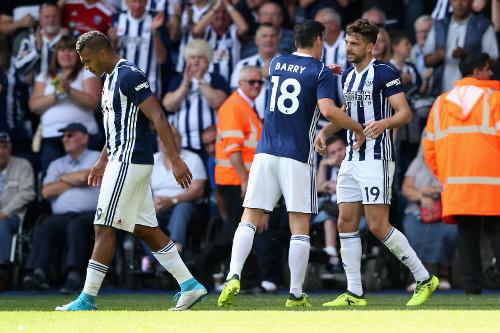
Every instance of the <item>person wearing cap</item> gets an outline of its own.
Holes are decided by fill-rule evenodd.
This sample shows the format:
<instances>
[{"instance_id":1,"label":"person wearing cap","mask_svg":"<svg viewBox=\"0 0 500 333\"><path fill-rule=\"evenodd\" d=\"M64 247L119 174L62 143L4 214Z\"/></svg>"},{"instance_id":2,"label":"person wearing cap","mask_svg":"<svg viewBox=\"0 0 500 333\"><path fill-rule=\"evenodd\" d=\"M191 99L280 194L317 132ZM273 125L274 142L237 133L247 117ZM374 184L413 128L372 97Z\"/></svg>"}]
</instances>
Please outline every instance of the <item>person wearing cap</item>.
<instances>
[{"instance_id":1,"label":"person wearing cap","mask_svg":"<svg viewBox=\"0 0 500 333\"><path fill-rule=\"evenodd\" d=\"M5 282L0 281L0 290L5 287L9 280L8 270L13 258L14 253L11 253L12 238L18 231L20 222L23 218L26 212L27 204L35 198L34 181L34 173L31 165L25 158L11 157L12 148L10 135L6 132L0 132L0 279Z\"/></svg>"},{"instance_id":2,"label":"person wearing cap","mask_svg":"<svg viewBox=\"0 0 500 333\"><path fill-rule=\"evenodd\" d=\"M65 250L66 256L67 280L60 292L64 293L75 293L81 286L81 275L85 268L89 257L92 241L94 212L99 194L99 188L87 186L87 181L90 170L99 157L100 152L87 150L88 138L87 128L82 123L71 123L59 130L63 135L62 140L66 155L51 162L43 182L42 193L43 198L49 200L52 208L52 214L39 225L35 230L32 250L29 255L26 268L30 273L23 278L23 285L25 289L45 290L49 288L47 270L53 247L62 245Z\"/></svg>"}]
</instances>

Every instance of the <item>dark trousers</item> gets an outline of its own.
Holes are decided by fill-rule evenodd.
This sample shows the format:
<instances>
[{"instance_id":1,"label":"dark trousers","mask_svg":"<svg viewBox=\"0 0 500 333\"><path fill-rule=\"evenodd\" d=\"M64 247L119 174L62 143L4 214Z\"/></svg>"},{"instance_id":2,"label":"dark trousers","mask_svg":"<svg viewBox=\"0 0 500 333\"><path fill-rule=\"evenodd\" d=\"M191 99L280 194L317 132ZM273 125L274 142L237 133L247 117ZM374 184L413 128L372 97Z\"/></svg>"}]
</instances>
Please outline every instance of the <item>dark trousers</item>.
<instances>
[{"instance_id":1,"label":"dark trousers","mask_svg":"<svg viewBox=\"0 0 500 333\"><path fill-rule=\"evenodd\" d=\"M62 245L66 250L66 267L72 269L77 269L83 272L87 265L89 259L92 242L94 213L68 213L66 214L57 214L51 215L44 220L35 230L33 242L33 247L29 255L26 268L30 270L35 269L40 269L47 271L50 258L53 248Z\"/></svg>"},{"instance_id":2,"label":"dark trousers","mask_svg":"<svg viewBox=\"0 0 500 333\"><path fill-rule=\"evenodd\" d=\"M211 274L218 270L220 264L230 259L234 234L241 219L243 211L241 193L241 187L239 186L220 186L218 187L225 202L227 211L227 220L223 222L222 230L219 235L211 246L199 256L195 259L196 270L199 270L199 276L204 283L210 287L212 283L211 278ZM255 256L251 253L246 262L242 274L244 278L242 282L242 289L255 285L257 276L256 261Z\"/></svg>"},{"instance_id":3,"label":"dark trousers","mask_svg":"<svg viewBox=\"0 0 500 333\"><path fill-rule=\"evenodd\" d=\"M477 293L481 292L482 286L482 268L480 248L480 241L481 227L484 226L485 231L491 241L495 257L497 258L497 269L500 269L500 216L492 216L488 217L478 216L455 216L458 223L458 241L463 288L466 293Z\"/></svg>"}]
</instances>

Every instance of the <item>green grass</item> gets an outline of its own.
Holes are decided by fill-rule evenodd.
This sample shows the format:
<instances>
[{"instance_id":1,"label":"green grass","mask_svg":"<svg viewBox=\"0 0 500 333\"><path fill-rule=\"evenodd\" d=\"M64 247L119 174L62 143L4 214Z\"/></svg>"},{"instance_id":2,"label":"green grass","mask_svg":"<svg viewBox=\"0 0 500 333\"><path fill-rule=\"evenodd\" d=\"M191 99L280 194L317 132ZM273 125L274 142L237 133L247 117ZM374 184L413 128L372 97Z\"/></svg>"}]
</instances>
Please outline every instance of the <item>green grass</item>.
<instances>
[{"instance_id":1,"label":"green grass","mask_svg":"<svg viewBox=\"0 0 500 333\"><path fill-rule=\"evenodd\" d=\"M216 307L216 296L212 295L205 301L191 311L176 313L164 311L174 304L170 295L114 295L98 297L99 312L57 313L52 311L55 306L65 303L72 298L57 296L35 296L0 297L0 332L101 332L174 332L179 333L200 332L237 333L264 332L268 333L281 332L303 332L308 333L325 332L380 332L389 333L402 332L406 333L419 332L500 332L500 295L488 295L472 296L439 294L432 297L426 305L417 309L407 309L404 305L409 296L404 295L367 295L368 307L361 309L329 310L321 307L322 303L332 299L334 295L315 294L311 296L312 308L291 311L284 308L285 295L267 296L238 296L236 306L230 310L221 310Z\"/></svg>"}]
</instances>

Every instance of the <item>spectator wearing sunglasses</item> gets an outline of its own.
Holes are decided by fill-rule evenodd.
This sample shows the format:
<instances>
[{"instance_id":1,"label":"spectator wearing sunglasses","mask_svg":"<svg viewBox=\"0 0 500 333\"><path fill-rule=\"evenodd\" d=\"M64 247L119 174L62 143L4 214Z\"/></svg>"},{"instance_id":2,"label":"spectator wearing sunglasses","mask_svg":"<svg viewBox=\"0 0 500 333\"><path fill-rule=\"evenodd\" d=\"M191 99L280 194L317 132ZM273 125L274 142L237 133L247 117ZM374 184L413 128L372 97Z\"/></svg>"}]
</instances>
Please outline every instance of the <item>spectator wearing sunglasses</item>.
<instances>
[{"instance_id":1,"label":"spectator wearing sunglasses","mask_svg":"<svg viewBox=\"0 0 500 333\"><path fill-rule=\"evenodd\" d=\"M279 54L279 29L269 23L260 24L257 29L255 37L255 43L258 49L257 53L247 58L243 59L238 62L232 75L230 84L232 89L237 89L239 86L239 80L240 70L245 66L256 66L261 68L261 73L265 83L268 81L269 71L269 64L272 59ZM255 106L260 118L264 118L265 103L268 98L269 91L266 89L262 89L255 101Z\"/></svg>"}]
</instances>

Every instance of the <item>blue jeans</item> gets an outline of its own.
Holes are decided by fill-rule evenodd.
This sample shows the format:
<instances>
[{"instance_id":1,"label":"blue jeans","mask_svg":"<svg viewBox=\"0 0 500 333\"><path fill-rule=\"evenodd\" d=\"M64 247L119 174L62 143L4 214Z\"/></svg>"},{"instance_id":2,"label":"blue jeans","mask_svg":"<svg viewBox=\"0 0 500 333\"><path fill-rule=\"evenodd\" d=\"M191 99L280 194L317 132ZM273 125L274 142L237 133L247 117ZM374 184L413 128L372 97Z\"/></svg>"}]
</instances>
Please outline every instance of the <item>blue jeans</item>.
<instances>
[{"instance_id":1,"label":"blue jeans","mask_svg":"<svg viewBox=\"0 0 500 333\"><path fill-rule=\"evenodd\" d=\"M424 262L442 264L447 266L451 265L457 245L458 233L457 225L445 224L441 222L429 224L422 223L420 218L413 213L405 214L403 225L405 234L410 244L417 254L420 259Z\"/></svg>"},{"instance_id":2,"label":"blue jeans","mask_svg":"<svg viewBox=\"0 0 500 333\"><path fill-rule=\"evenodd\" d=\"M12 242L12 238L18 231L20 220L18 216L15 216L1 220L0 221L0 264L6 264L10 262L11 250Z\"/></svg>"},{"instance_id":3,"label":"blue jeans","mask_svg":"<svg viewBox=\"0 0 500 333\"><path fill-rule=\"evenodd\" d=\"M189 223L193 216L196 210L195 205L191 202L180 202L174 206L168 211L164 213L157 214L159 226L162 230L168 229L171 240L182 245L184 249L187 245L187 231Z\"/></svg>"}]
</instances>

